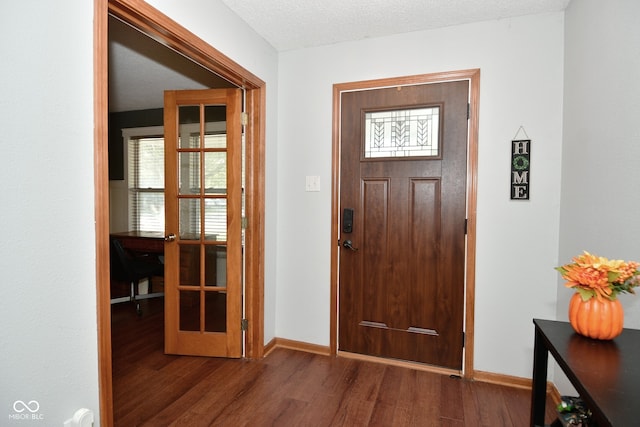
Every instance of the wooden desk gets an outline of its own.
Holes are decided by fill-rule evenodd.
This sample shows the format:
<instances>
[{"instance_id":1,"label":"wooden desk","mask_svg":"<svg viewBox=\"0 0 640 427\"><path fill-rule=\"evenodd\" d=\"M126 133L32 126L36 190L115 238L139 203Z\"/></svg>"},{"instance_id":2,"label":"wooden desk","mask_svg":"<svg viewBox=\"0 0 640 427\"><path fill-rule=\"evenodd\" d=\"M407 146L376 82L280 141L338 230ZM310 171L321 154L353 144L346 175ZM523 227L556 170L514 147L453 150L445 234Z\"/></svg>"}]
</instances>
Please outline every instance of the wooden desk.
<instances>
[{"instance_id":1,"label":"wooden desk","mask_svg":"<svg viewBox=\"0 0 640 427\"><path fill-rule=\"evenodd\" d=\"M161 256L164 255L164 234L160 232L138 231L127 231L127 232L110 233L111 239L118 239L126 250L140 254ZM179 261L180 270L179 274L180 282L183 285L199 286L200 281L200 245L180 244ZM226 246L208 245L205 251L205 281L207 286L217 286L217 259L219 255L226 256ZM207 238L212 241L217 240L214 234Z\"/></svg>"},{"instance_id":2,"label":"wooden desk","mask_svg":"<svg viewBox=\"0 0 640 427\"><path fill-rule=\"evenodd\" d=\"M111 238L120 240L124 248L131 251L150 254L157 254L162 255L164 252L164 235L162 232L140 231L128 231L126 232L111 233Z\"/></svg>"},{"instance_id":3,"label":"wooden desk","mask_svg":"<svg viewBox=\"0 0 640 427\"><path fill-rule=\"evenodd\" d=\"M548 353L550 353L567 376L585 403L590 408L599 427L611 426L622 427L640 425L640 404L637 400L640 396L640 330L624 329L620 336L610 341L593 340L576 334L569 323L556 321L534 319L535 335L531 415L530 426L544 426Z\"/></svg>"}]
</instances>

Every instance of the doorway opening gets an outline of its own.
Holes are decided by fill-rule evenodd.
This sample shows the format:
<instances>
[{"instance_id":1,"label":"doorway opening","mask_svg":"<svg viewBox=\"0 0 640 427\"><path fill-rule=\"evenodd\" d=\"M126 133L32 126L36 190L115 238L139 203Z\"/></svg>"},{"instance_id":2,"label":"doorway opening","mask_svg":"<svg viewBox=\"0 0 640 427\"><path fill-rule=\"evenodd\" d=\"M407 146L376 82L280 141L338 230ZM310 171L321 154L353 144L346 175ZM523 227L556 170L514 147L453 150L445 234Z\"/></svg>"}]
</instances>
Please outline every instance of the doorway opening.
<instances>
[{"instance_id":1,"label":"doorway opening","mask_svg":"<svg viewBox=\"0 0 640 427\"><path fill-rule=\"evenodd\" d=\"M331 353L347 356L381 357L426 363L425 367L473 377L473 324L475 277L475 241L479 82L480 70L475 69L423 75L338 84L334 85L333 122L333 153L332 235L339 244L331 246ZM439 316L424 312L414 316L402 312L420 297L427 303L434 294L424 295L423 290L411 291L404 284L419 280L439 284L444 277L455 280L459 290L456 299L460 312L455 332L448 333L445 325L429 326ZM464 339L464 345L448 361L441 361L438 346L446 347L450 344L436 344L445 335L450 335L449 340ZM440 243L425 243L424 233L445 235L450 245L459 247L452 255L438 253ZM434 130L431 137L426 131L418 133L429 142L418 141L407 155L411 124ZM450 194L455 187L459 194L453 208L442 208L440 192L446 184L450 187L445 194ZM448 151L454 144L451 134L462 154L447 165ZM398 146L388 146L384 139L397 139L402 132L402 154L398 154ZM389 220L394 211L403 214L404 222L396 224ZM428 168L435 170L456 169L455 176L428 172ZM449 257L447 270L442 274L437 259ZM397 240L404 234L407 246L395 247L391 240ZM456 88L455 101L447 99L452 87ZM354 300L347 309L339 305L350 298ZM367 284L345 289L353 281ZM394 288L389 281L398 279L403 283ZM389 310L397 313L393 320L386 319ZM447 121L461 123L456 127L446 127ZM376 141L366 143L367 137L375 134ZM435 260L431 269L424 256ZM355 318L343 322L355 310ZM384 344L399 339L403 344ZM373 269L367 267L366 260L372 261ZM451 260L463 265L451 267ZM377 279L381 285L372 290ZM401 357L394 355L399 346ZM386 243L385 236L395 236ZM428 144L430 152L422 150Z\"/></svg>"},{"instance_id":2,"label":"doorway opening","mask_svg":"<svg viewBox=\"0 0 640 427\"><path fill-rule=\"evenodd\" d=\"M96 234L96 268L99 378L101 425L113 425L110 296L109 180L108 119L109 109L108 92L108 25L109 15L116 18L229 82L245 90L245 108L248 118L245 136L246 140L246 229L244 247L246 253L244 306L248 325L245 334L245 354L247 358L262 358L264 351L264 304L263 295L264 275L264 211L265 83L260 79L154 8L143 2L133 3L125 0L94 0L94 171Z\"/></svg>"}]
</instances>

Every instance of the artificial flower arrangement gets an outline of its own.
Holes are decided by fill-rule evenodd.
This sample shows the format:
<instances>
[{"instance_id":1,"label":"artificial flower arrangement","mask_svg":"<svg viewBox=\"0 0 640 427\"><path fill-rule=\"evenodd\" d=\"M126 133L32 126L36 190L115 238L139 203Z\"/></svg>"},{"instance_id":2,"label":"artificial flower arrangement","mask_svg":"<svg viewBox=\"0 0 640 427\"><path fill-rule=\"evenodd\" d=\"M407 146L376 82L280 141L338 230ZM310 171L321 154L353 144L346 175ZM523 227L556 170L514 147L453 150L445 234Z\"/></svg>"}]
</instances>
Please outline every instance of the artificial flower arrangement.
<instances>
[{"instance_id":1,"label":"artificial flower arrangement","mask_svg":"<svg viewBox=\"0 0 640 427\"><path fill-rule=\"evenodd\" d=\"M566 281L565 285L576 290L581 296L584 302L594 297L598 299L616 300L619 293L635 293L633 288L640 286L640 276L639 263L634 261L612 260L594 255L584 251L582 255L573 258L573 262L556 268Z\"/></svg>"}]
</instances>

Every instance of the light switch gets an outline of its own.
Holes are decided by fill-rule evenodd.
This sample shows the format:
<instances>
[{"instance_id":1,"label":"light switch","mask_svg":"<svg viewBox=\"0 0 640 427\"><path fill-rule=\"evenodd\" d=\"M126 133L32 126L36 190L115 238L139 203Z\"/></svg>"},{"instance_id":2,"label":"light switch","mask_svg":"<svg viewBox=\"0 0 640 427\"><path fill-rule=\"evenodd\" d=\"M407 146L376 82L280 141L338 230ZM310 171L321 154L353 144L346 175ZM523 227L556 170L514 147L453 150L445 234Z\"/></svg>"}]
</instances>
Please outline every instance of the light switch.
<instances>
[{"instance_id":1,"label":"light switch","mask_svg":"<svg viewBox=\"0 0 640 427\"><path fill-rule=\"evenodd\" d=\"M318 176L306 176L306 184L305 191L310 192L316 192L320 191L320 177Z\"/></svg>"}]
</instances>

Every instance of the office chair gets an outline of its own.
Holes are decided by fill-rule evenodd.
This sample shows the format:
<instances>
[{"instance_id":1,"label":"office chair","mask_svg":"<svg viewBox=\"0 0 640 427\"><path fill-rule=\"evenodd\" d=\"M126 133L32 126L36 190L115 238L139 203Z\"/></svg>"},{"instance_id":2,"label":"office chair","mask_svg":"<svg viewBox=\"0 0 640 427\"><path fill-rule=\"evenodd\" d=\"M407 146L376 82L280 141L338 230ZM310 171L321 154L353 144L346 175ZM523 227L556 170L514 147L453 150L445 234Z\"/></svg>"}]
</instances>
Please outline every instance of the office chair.
<instances>
[{"instance_id":1,"label":"office chair","mask_svg":"<svg viewBox=\"0 0 640 427\"><path fill-rule=\"evenodd\" d=\"M152 276L164 276L164 265L157 260L153 259L147 255L139 257L135 257L126 251L118 239L112 239L111 266L111 273L114 278L126 282L130 284L130 295L126 297L112 298L111 304L129 301L136 303L136 310L138 314L142 313L138 300L163 296L163 292L152 293ZM140 295L138 287L140 280L148 278L148 293Z\"/></svg>"}]
</instances>

